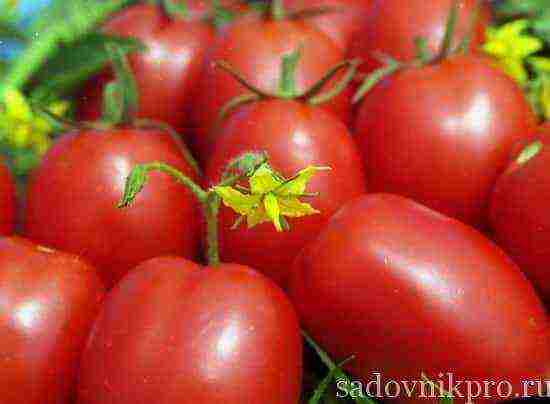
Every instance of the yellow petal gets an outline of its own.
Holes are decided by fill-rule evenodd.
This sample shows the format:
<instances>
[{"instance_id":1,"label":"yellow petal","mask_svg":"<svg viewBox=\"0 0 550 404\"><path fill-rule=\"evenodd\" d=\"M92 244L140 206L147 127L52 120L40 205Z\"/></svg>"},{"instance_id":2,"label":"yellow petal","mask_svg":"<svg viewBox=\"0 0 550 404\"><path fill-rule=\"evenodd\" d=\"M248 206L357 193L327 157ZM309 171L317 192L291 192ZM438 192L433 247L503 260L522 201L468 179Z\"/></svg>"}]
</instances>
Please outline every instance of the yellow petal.
<instances>
[{"instance_id":1,"label":"yellow petal","mask_svg":"<svg viewBox=\"0 0 550 404\"><path fill-rule=\"evenodd\" d=\"M308 183L314 175L320 171L324 171L332 169L329 167L322 167L308 166L291 179L285 182L285 183L275 190L276 195L281 196L299 196L305 193L306 189Z\"/></svg>"},{"instance_id":2,"label":"yellow petal","mask_svg":"<svg viewBox=\"0 0 550 404\"><path fill-rule=\"evenodd\" d=\"M250 214L253 210L257 208L261 201L261 196L255 195L248 195L244 194L237 190L231 187L225 186L218 186L213 189L223 201L224 205L234 210L238 213L242 215L246 215Z\"/></svg>"},{"instance_id":3,"label":"yellow petal","mask_svg":"<svg viewBox=\"0 0 550 404\"><path fill-rule=\"evenodd\" d=\"M310 204L302 202L297 198L293 197L288 197L284 198L278 198L281 214L288 217L297 218L320 213L319 211L313 208Z\"/></svg>"},{"instance_id":4,"label":"yellow petal","mask_svg":"<svg viewBox=\"0 0 550 404\"><path fill-rule=\"evenodd\" d=\"M4 96L5 112L8 118L23 121L28 122L32 120L33 114L31 109L22 93L14 89L7 88L4 92Z\"/></svg>"},{"instance_id":5,"label":"yellow petal","mask_svg":"<svg viewBox=\"0 0 550 404\"><path fill-rule=\"evenodd\" d=\"M270 193L264 196L264 208L266 213L269 218L273 223L275 227L278 232L282 232L283 230L282 224L280 218L280 213L281 215L279 204L277 198L274 194Z\"/></svg>"},{"instance_id":6,"label":"yellow petal","mask_svg":"<svg viewBox=\"0 0 550 404\"><path fill-rule=\"evenodd\" d=\"M283 181L276 175L271 167L266 163L259 167L254 173L249 180L251 194L266 194L272 191L276 188L283 184Z\"/></svg>"}]
</instances>

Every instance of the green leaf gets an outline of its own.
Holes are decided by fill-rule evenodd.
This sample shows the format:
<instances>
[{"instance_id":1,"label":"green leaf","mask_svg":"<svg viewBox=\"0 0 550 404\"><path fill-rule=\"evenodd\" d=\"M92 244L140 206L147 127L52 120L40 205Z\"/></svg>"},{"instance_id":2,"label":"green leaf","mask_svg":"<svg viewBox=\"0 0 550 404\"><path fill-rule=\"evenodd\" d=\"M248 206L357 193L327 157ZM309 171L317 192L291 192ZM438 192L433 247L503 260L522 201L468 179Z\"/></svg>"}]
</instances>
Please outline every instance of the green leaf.
<instances>
[{"instance_id":1,"label":"green leaf","mask_svg":"<svg viewBox=\"0 0 550 404\"><path fill-rule=\"evenodd\" d=\"M145 46L136 39L119 37L98 33L92 33L71 45L61 48L35 76L34 81L40 83L33 91L33 99L46 100L67 95L93 75L99 73L110 61L112 57L105 45L113 45L118 47L123 54L127 54L145 50Z\"/></svg>"},{"instance_id":2,"label":"green leaf","mask_svg":"<svg viewBox=\"0 0 550 404\"><path fill-rule=\"evenodd\" d=\"M148 170L147 166L143 165L136 165L132 170L129 176L127 177L123 196L117 206L119 208L124 208L130 206L133 202L138 194L142 191L148 179Z\"/></svg>"}]
</instances>

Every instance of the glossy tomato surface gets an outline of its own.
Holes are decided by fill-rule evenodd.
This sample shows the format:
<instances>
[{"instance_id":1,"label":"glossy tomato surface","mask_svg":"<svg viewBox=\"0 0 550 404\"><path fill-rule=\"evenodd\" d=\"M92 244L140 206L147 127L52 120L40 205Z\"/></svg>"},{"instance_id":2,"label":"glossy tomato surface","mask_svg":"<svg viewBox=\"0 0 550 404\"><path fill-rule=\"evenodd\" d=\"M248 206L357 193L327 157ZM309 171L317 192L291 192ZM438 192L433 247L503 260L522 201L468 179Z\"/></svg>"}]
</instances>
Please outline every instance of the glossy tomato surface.
<instances>
[{"instance_id":1,"label":"glossy tomato surface","mask_svg":"<svg viewBox=\"0 0 550 404\"><path fill-rule=\"evenodd\" d=\"M550 302L550 213L547 208L550 200L550 141L547 135L542 134L536 141L540 146L538 152L526 160L519 154L498 181L493 194L490 214L492 227L500 244L512 257L535 285L546 302Z\"/></svg>"},{"instance_id":2,"label":"glossy tomato surface","mask_svg":"<svg viewBox=\"0 0 550 404\"><path fill-rule=\"evenodd\" d=\"M0 403L50 404L70 403L74 395L77 375L80 358L94 320L99 311L104 293L104 288L94 268L76 256L49 249L19 238L2 238L0 242L0 349L2 360L0 368Z\"/></svg>"},{"instance_id":3,"label":"glossy tomato surface","mask_svg":"<svg viewBox=\"0 0 550 404\"><path fill-rule=\"evenodd\" d=\"M139 89L139 105L138 116L165 122L179 129L185 129L188 122L188 106L200 77L205 56L215 36L215 29L209 24L197 19L171 19L163 13L160 8L150 5L137 5L126 9L105 25L104 31L110 34L139 39L146 47L146 51L132 54L130 58L131 66ZM104 73L89 82L81 95L79 102L79 114L82 119L89 120L98 119L101 113L103 86L112 79L111 73Z\"/></svg>"},{"instance_id":4,"label":"glossy tomato surface","mask_svg":"<svg viewBox=\"0 0 550 404\"><path fill-rule=\"evenodd\" d=\"M359 32L364 26L366 22L368 12L372 7L373 0L285 0L285 5L289 8L287 10L296 12L319 9L325 9L326 11L318 16L307 18L307 22L311 24L331 38L339 47L345 51L347 50L355 33Z\"/></svg>"},{"instance_id":5,"label":"glossy tomato surface","mask_svg":"<svg viewBox=\"0 0 550 404\"><path fill-rule=\"evenodd\" d=\"M416 69L409 69L392 76L374 88L364 99L355 126L357 140L363 156L369 185L373 191L395 193L412 198L438 211L477 226L486 225L487 209L491 191L499 175L504 171L515 143L530 136L536 127L536 119L520 88L502 72L490 66L484 58L469 56L455 56L438 64ZM469 77L465 81L458 77Z\"/></svg>"},{"instance_id":6,"label":"glossy tomato surface","mask_svg":"<svg viewBox=\"0 0 550 404\"><path fill-rule=\"evenodd\" d=\"M126 276L110 294L95 325L84 355L79 387L79 404L129 403L188 404L219 402L230 404L296 404L299 398L301 383L302 345L297 318L293 307L279 288L266 278L247 267L225 264L215 268L202 268L192 262L179 258L157 258L142 264Z\"/></svg>"},{"instance_id":7,"label":"glossy tomato surface","mask_svg":"<svg viewBox=\"0 0 550 404\"><path fill-rule=\"evenodd\" d=\"M428 2L421 0L409 0L404 7L402 0L372 0L370 7L367 12L368 18L360 31L356 33L350 49L350 57L361 58L364 62L360 69L365 72L369 72L381 66L376 56L377 52L385 54L401 61L410 61L417 56L415 44L415 39L421 37L427 40L428 49L434 54L438 51L443 39L453 0L432 0ZM453 44L455 48L470 30L472 14L475 9L476 0L458 0L458 19ZM478 14L477 22L474 26L471 42L471 47L476 47L483 43L485 30L491 20L491 14L490 7L487 1L480 1L481 8Z\"/></svg>"},{"instance_id":8,"label":"glossy tomato surface","mask_svg":"<svg viewBox=\"0 0 550 404\"><path fill-rule=\"evenodd\" d=\"M314 238L335 211L348 201L366 192L365 178L359 154L350 134L344 125L331 114L319 108L292 101L275 100L256 103L244 108L229 119L221 130L206 170L207 180L214 184L219 182L222 173L229 161L248 151L265 151L273 168L288 178L310 165L331 167L332 171L324 171L315 175L309 184L307 191L320 194L316 197L303 199L322 213L316 215L290 220L291 230L287 232L277 232L272 223L263 223L249 230L245 224L235 229L231 228L237 217L229 208L222 208L220 219L220 242L222 259L228 262L237 262L251 266L263 272L283 286L288 276L292 262L306 243Z\"/></svg>"},{"instance_id":9,"label":"glossy tomato surface","mask_svg":"<svg viewBox=\"0 0 550 404\"><path fill-rule=\"evenodd\" d=\"M324 34L300 20L288 20L274 21L266 19L247 19L229 26L218 39L209 57L210 62L206 66L198 95L192 109L194 128L194 148L198 158L203 162L208 158L209 146L208 135L214 129L220 109L235 97L248 93L246 89L227 73L215 67L213 62L224 61L228 63L253 85L266 92L273 93L278 90L281 71L281 58L301 48L302 50L295 77L297 91L305 91L322 78L330 68L343 61L345 54ZM348 121L351 113L350 102L350 90L346 90L322 107L333 112L343 120ZM333 80L328 86L335 85Z\"/></svg>"},{"instance_id":10,"label":"glossy tomato surface","mask_svg":"<svg viewBox=\"0 0 550 404\"><path fill-rule=\"evenodd\" d=\"M0 162L0 235L9 235L14 231L16 215L16 191L13 179L7 167Z\"/></svg>"},{"instance_id":11,"label":"glossy tomato surface","mask_svg":"<svg viewBox=\"0 0 550 404\"><path fill-rule=\"evenodd\" d=\"M194 196L183 187L164 174L152 173L149 181L132 206L125 209L117 209L117 204L123 194L126 178L136 164L160 161L170 164L194 178L194 172L183 156L179 144L165 132L125 129L103 131L83 131L65 135L51 148L32 177L28 191L25 225L25 233L31 238L45 244L86 257L99 269L106 284L110 287L129 270L144 260L165 254L179 254L192 258L197 256L200 237L200 212Z\"/></svg>"},{"instance_id":12,"label":"glossy tomato surface","mask_svg":"<svg viewBox=\"0 0 550 404\"><path fill-rule=\"evenodd\" d=\"M453 373L454 380L507 380L520 392L522 380L538 380L548 369L550 351L547 315L531 284L505 253L473 229L403 197L386 194L372 194L357 199L340 210L314 242L308 245L295 263L296 268L291 282L290 295L307 330L339 360L355 355L355 360L349 362L349 369L361 380L371 380L374 372L381 372L384 378L396 380L418 380L423 371L431 380L438 380L438 373Z\"/></svg>"}]
</instances>

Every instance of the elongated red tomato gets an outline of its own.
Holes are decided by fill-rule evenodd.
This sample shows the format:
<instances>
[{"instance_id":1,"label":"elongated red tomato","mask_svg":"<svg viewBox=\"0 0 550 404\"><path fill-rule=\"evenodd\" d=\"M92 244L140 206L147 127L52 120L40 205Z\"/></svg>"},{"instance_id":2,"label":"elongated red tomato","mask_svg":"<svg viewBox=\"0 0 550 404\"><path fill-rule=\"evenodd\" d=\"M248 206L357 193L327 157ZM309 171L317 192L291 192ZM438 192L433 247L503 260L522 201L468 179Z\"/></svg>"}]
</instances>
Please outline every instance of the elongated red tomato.
<instances>
[{"instance_id":1,"label":"elongated red tomato","mask_svg":"<svg viewBox=\"0 0 550 404\"><path fill-rule=\"evenodd\" d=\"M77 373L82 352L94 319L99 311L104 293L104 288L94 268L76 256L49 249L19 238L1 238L0 243L0 349L2 360L0 368L0 403L55 404L72 402L75 391Z\"/></svg>"},{"instance_id":2,"label":"elongated red tomato","mask_svg":"<svg viewBox=\"0 0 550 404\"><path fill-rule=\"evenodd\" d=\"M532 286L511 260L497 247L473 229L455 220L448 218L403 197L386 194L372 194L357 199L340 210L316 239L306 247L296 262L290 289L290 294L305 327L336 358L356 357L347 367L362 380L372 380L374 372L381 372L384 378L396 380L418 380L423 372L431 380L439 380L439 373L453 373L455 380L507 380L522 394L522 380L539 380L548 370L550 353L548 317ZM498 401L496 390L491 390L494 398L491 402Z\"/></svg>"},{"instance_id":3,"label":"elongated red tomato","mask_svg":"<svg viewBox=\"0 0 550 404\"><path fill-rule=\"evenodd\" d=\"M125 37L139 38L147 48L145 52L132 54L130 58L131 66L139 89L139 104L138 117L163 121L179 129L185 129L188 122L187 110L201 73L205 55L215 36L214 26L199 19L171 19L162 13L161 8L150 5L138 5L129 8L120 13L103 28L105 32ZM101 111L103 86L112 78L110 73L105 73L90 81L82 93L79 104L79 114L82 119L95 120L99 118Z\"/></svg>"},{"instance_id":4,"label":"elongated red tomato","mask_svg":"<svg viewBox=\"0 0 550 404\"><path fill-rule=\"evenodd\" d=\"M285 4L292 10L297 11L304 11L316 9L326 9L326 12L322 13L318 16L307 18L307 22L311 24L331 38L339 47L345 51L347 50L355 33L359 32L367 22L366 20L368 12L372 7L373 0L285 0Z\"/></svg>"},{"instance_id":5,"label":"elongated red tomato","mask_svg":"<svg viewBox=\"0 0 550 404\"><path fill-rule=\"evenodd\" d=\"M537 288L546 302L550 302L550 213L548 209L548 202L550 198L550 142L545 135L540 135L525 152L518 155L498 181L493 194L490 214L492 227L501 246L513 257Z\"/></svg>"},{"instance_id":6,"label":"elongated red tomato","mask_svg":"<svg viewBox=\"0 0 550 404\"><path fill-rule=\"evenodd\" d=\"M220 402L231 404L297 404L300 395L302 362L302 344L296 315L292 306L282 291L266 278L246 267L228 264L204 268L180 258L158 258L144 263L127 275L110 294L96 323L84 355L79 384L79 404L124 404L128 403L189 404Z\"/></svg>"},{"instance_id":7,"label":"elongated red tomato","mask_svg":"<svg viewBox=\"0 0 550 404\"><path fill-rule=\"evenodd\" d=\"M428 50L435 54L442 43L449 14L454 0L409 0L404 7L402 0L372 0L368 13L368 18L362 29L356 34L351 46L350 56L361 58L364 62L360 69L365 72L369 72L381 66L380 62L377 58L377 53L388 55L403 62L410 61L418 55L415 45L415 39L422 37L426 39ZM471 23L477 0L458 0L458 19L452 46L457 46L472 27ZM473 28L471 42L471 47L476 47L483 43L485 30L491 19L490 7L487 1L481 1L477 21Z\"/></svg>"},{"instance_id":8,"label":"elongated red tomato","mask_svg":"<svg viewBox=\"0 0 550 404\"><path fill-rule=\"evenodd\" d=\"M25 234L41 243L86 257L99 269L106 284L110 287L129 270L144 260L165 254L179 254L191 258L197 257L200 238L200 211L193 195L166 176L153 173L146 189L137 197L134 205L126 210L117 209L117 204L123 194L126 178L136 164L163 161L172 165L191 177L196 178L195 173L185 159L177 142L167 133L155 130L115 129L104 131L80 131L63 136L49 151L33 175L29 186L25 223Z\"/></svg>"},{"instance_id":9,"label":"elongated red tomato","mask_svg":"<svg viewBox=\"0 0 550 404\"><path fill-rule=\"evenodd\" d=\"M11 175L8 169L0 161L0 235L10 235L14 230L16 214L16 192L14 183Z\"/></svg>"},{"instance_id":10,"label":"elongated red tomato","mask_svg":"<svg viewBox=\"0 0 550 404\"><path fill-rule=\"evenodd\" d=\"M485 226L490 194L499 175L504 171L515 143L530 136L536 127L536 119L520 88L503 73L493 67L483 58L475 56L454 56L438 64L409 69L390 77L367 94L360 109L355 128L358 144L363 155L369 185L374 192L396 193L413 199L443 213L477 226ZM469 77L466 81L456 78Z\"/></svg>"},{"instance_id":11,"label":"elongated red tomato","mask_svg":"<svg viewBox=\"0 0 550 404\"><path fill-rule=\"evenodd\" d=\"M204 163L208 157L210 144L207 136L214 129L220 109L235 97L248 93L247 89L225 72L215 66L213 62L226 61L250 83L266 93L278 93L281 73L281 61L283 56L290 54L298 49L302 50L295 75L295 87L297 92L305 91L318 82L331 67L343 61L345 55L326 35L310 26L301 20L275 20L258 18L245 20L232 24L218 38L209 57L197 97L192 106L194 129L193 147L198 158ZM333 112L345 122L349 121L351 112L350 99L350 90L346 90L322 107ZM335 85L333 79L327 86Z\"/></svg>"},{"instance_id":12,"label":"elongated red tomato","mask_svg":"<svg viewBox=\"0 0 550 404\"><path fill-rule=\"evenodd\" d=\"M233 159L248 151L265 151L274 169L289 177L309 165L328 166L333 170L317 174L308 186L308 192L320 194L308 201L320 214L290 221L291 231L278 233L272 224L265 223L248 230L245 225L236 229L231 228L237 217L229 208L223 208L220 217L220 246L222 259L228 262L237 262L252 266L284 285L290 272L292 262L306 243L314 238L335 211L348 201L366 192L366 183L359 154L350 134L344 125L335 117L322 109L295 101L273 100L249 105L232 116L222 128L215 142L216 146L210 158L206 171L207 180L212 184L218 183L226 165Z\"/></svg>"}]
</instances>

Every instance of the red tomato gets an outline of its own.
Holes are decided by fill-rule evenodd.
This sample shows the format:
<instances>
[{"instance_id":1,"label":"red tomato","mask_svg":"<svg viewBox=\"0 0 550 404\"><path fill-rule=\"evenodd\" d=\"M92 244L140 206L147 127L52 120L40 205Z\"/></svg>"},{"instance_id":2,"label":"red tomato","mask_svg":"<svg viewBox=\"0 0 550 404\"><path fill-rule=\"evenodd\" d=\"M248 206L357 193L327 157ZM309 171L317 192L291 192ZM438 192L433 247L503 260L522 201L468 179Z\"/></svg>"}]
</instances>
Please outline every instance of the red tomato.
<instances>
[{"instance_id":1,"label":"red tomato","mask_svg":"<svg viewBox=\"0 0 550 404\"><path fill-rule=\"evenodd\" d=\"M536 380L547 372L550 358L549 323L547 315L533 288L513 262L498 248L475 230L400 196L385 194L373 194L356 199L340 210L314 242L308 245L295 263L290 293L305 327L335 358L343 359L355 354L355 359L349 363L349 369L361 380L371 381L374 372L381 372L385 378L396 380L419 380L422 371L432 380L438 380L438 373L453 373L455 380L483 381L488 380L507 380L521 393L521 380ZM465 400L455 399L456 404Z\"/></svg>"},{"instance_id":2,"label":"red tomato","mask_svg":"<svg viewBox=\"0 0 550 404\"><path fill-rule=\"evenodd\" d=\"M502 72L490 66L484 58L471 56L454 56L439 64L406 70L391 77L373 89L366 97L360 109L355 127L358 143L366 165L368 182L373 191L395 193L412 198L436 210L474 225L485 226L488 203L493 186L509 160L512 147L518 141L530 135L536 125L536 119L520 88ZM466 81L457 78L468 77Z\"/></svg>"},{"instance_id":3,"label":"red tomato","mask_svg":"<svg viewBox=\"0 0 550 404\"><path fill-rule=\"evenodd\" d=\"M300 396L302 361L302 345L298 323L294 309L282 291L270 281L246 267L226 263L216 268L203 268L192 262L179 258L157 258L143 264L127 275L110 294L96 323L84 355L79 387L79 404L129 403L188 404L222 402L228 404L296 404Z\"/></svg>"},{"instance_id":4,"label":"red tomato","mask_svg":"<svg viewBox=\"0 0 550 404\"><path fill-rule=\"evenodd\" d=\"M205 55L215 36L215 31L213 26L200 20L192 19L171 19L162 13L160 8L150 5L137 5L123 11L105 26L104 31L108 33L126 37L134 37L142 41L148 49L144 52L132 54L130 60L139 90L139 106L138 117L162 121L183 130L188 122L187 109L200 76ZM105 73L91 80L83 91L79 106L79 116L86 120L95 120L100 117L101 111L103 88L106 83L112 79L111 73Z\"/></svg>"},{"instance_id":5,"label":"red tomato","mask_svg":"<svg viewBox=\"0 0 550 404\"><path fill-rule=\"evenodd\" d=\"M300 92L308 89L325 75L328 69L343 60L343 52L325 35L300 20L247 19L231 25L218 39L209 57L210 61L226 61L245 77L248 82L266 92L273 93L278 90L282 57L301 47L302 53L296 72L296 90ZM208 63L192 111L195 130L193 145L198 158L204 163L211 145L208 140L208 135L214 128L220 109L237 96L249 92L227 73L216 67L212 63ZM323 106L337 115L345 121L349 120L351 112L350 101L350 89L345 91ZM334 85L334 81L330 81L329 86Z\"/></svg>"},{"instance_id":6,"label":"red tomato","mask_svg":"<svg viewBox=\"0 0 550 404\"><path fill-rule=\"evenodd\" d=\"M317 8L326 8L327 12L317 17L308 17L308 22L312 24L331 38L339 47L345 51L348 49L353 35L361 29L365 24L367 17L367 12L374 0L285 0L285 4L292 10L298 11Z\"/></svg>"},{"instance_id":7,"label":"red tomato","mask_svg":"<svg viewBox=\"0 0 550 404\"><path fill-rule=\"evenodd\" d=\"M360 58L365 62L361 67L364 72L369 72L381 66L375 55L378 51L402 61L409 61L416 57L417 53L414 40L420 36L427 40L428 49L434 53L438 51L444 35L447 21L451 10L453 0L430 0L427 4L426 0L409 0L405 7L402 0L373 0L368 15L368 21L362 25L363 29L359 31L352 42L350 56ZM455 47L459 44L470 29L472 16L477 0L459 0L459 14L453 43ZM483 2L478 16L478 20L473 31L472 46L479 46L484 40L484 33L491 20L491 12L488 2Z\"/></svg>"},{"instance_id":8,"label":"red tomato","mask_svg":"<svg viewBox=\"0 0 550 404\"><path fill-rule=\"evenodd\" d=\"M272 100L249 105L233 115L222 128L216 142L216 148L210 157L206 172L207 179L213 184L219 182L221 175L229 161L247 151L266 151L274 169L289 177L309 165L330 166L333 170L317 174L308 185L308 192L318 192L320 196L305 200L322 213L290 221L292 231L278 233L272 224L265 223L248 230L245 224L234 230L230 229L237 218L229 208L222 208L220 218L220 244L222 260L249 265L263 272L283 286L289 274L292 262L306 243L314 238L335 211L348 201L366 192L366 183L359 154L347 129L337 118L318 107L313 107L294 101Z\"/></svg>"},{"instance_id":9,"label":"red tomato","mask_svg":"<svg viewBox=\"0 0 550 404\"><path fill-rule=\"evenodd\" d=\"M48 249L19 238L2 238L0 242L0 351L2 355L0 398L1 403L55 404L72 402L80 358L93 322L99 311L104 293L104 288L93 268L76 256Z\"/></svg>"},{"instance_id":10,"label":"red tomato","mask_svg":"<svg viewBox=\"0 0 550 404\"><path fill-rule=\"evenodd\" d=\"M14 183L11 175L7 167L0 163L0 235L10 235L14 230L16 214L16 192Z\"/></svg>"},{"instance_id":11,"label":"red tomato","mask_svg":"<svg viewBox=\"0 0 550 404\"><path fill-rule=\"evenodd\" d=\"M537 139L541 148L536 155L527 160L521 155L512 163L498 181L493 194L490 213L492 227L501 246L512 256L538 289L545 300L550 303L550 213L548 209L548 202L550 198L550 140L544 134Z\"/></svg>"},{"instance_id":12,"label":"red tomato","mask_svg":"<svg viewBox=\"0 0 550 404\"><path fill-rule=\"evenodd\" d=\"M111 286L129 270L144 260L165 254L181 254L187 257L196 257L200 238L200 215L197 202L191 193L165 175L153 173L146 187L130 208L122 210L115 207L123 194L126 178L136 164L161 161L171 164L194 179L194 173L183 156L177 142L165 132L128 129L102 131L82 131L64 136L51 148L34 174L29 187L26 214L26 234L31 238L45 244L86 257L99 268L107 285Z\"/></svg>"}]
</instances>

